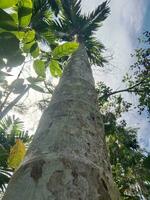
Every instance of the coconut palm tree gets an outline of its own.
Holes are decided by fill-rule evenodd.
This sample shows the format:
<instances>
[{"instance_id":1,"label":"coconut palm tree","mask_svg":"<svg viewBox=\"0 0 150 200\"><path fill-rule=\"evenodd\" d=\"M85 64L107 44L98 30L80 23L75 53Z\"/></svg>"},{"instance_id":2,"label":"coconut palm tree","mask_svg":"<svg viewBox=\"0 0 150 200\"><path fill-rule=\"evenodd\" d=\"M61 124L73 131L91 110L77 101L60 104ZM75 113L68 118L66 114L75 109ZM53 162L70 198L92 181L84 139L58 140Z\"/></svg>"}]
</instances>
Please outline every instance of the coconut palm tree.
<instances>
[{"instance_id":1,"label":"coconut palm tree","mask_svg":"<svg viewBox=\"0 0 150 200\"><path fill-rule=\"evenodd\" d=\"M34 200L73 200L77 199L82 200L119 200L119 195L112 178L111 170L106 147L102 120L97 105L97 97L90 63L103 66L104 60L101 54L104 47L101 43L97 41L93 34L101 24L107 17L109 13L108 0L97 7L97 9L87 16L81 15L81 0L62 0L62 5L61 20L50 25L55 29L55 33L59 35L64 40L69 40L76 39L80 44L78 49L71 57L56 88L48 108L43 113L33 140L29 148L24 161L14 175L9 184L3 200Z\"/></svg>"}]
</instances>

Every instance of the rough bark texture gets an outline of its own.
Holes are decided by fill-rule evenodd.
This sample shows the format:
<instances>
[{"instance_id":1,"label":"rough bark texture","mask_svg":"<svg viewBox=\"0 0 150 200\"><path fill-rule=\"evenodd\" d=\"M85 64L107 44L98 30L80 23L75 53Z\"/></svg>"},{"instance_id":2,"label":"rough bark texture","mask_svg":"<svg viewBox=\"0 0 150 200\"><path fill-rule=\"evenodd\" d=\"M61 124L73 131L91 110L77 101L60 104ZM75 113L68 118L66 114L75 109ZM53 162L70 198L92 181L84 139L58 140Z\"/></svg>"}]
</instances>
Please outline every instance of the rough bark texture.
<instances>
[{"instance_id":1,"label":"rough bark texture","mask_svg":"<svg viewBox=\"0 0 150 200\"><path fill-rule=\"evenodd\" d=\"M73 55L69 63L66 67L53 96L49 106L42 116L35 136L24 161L11 180L4 198L2 200L76 200L119 200L119 195L118 191L114 185L111 174L110 164L107 158L107 152L105 143L103 125L101 117L96 106L96 101L97 99L94 85L94 81L86 52L83 46L80 46L79 50Z\"/></svg>"}]
</instances>

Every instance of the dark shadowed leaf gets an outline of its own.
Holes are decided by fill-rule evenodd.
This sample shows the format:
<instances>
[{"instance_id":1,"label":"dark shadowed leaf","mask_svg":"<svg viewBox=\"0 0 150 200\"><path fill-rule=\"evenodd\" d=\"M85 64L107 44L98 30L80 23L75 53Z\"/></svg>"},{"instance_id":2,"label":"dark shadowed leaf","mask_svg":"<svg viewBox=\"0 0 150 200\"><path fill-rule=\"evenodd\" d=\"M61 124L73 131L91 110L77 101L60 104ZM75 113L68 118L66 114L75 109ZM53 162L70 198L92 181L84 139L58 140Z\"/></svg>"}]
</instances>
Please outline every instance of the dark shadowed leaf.
<instances>
[{"instance_id":1,"label":"dark shadowed leaf","mask_svg":"<svg viewBox=\"0 0 150 200\"><path fill-rule=\"evenodd\" d=\"M0 28L10 31L16 31L17 30L17 26L15 22L11 16L2 9L0 9Z\"/></svg>"},{"instance_id":2,"label":"dark shadowed leaf","mask_svg":"<svg viewBox=\"0 0 150 200\"><path fill-rule=\"evenodd\" d=\"M35 58L39 56L39 50L38 43L36 41L32 46L30 50L30 52L33 58Z\"/></svg>"},{"instance_id":3,"label":"dark shadowed leaf","mask_svg":"<svg viewBox=\"0 0 150 200\"><path fill-rule=\"evenodd\" d=\"M19 41L14 34L7 32L4 32L0 33L0 57L2 58L6 58L11 57L17 54L17 52L19 49Z\"/></svg>"}]
</instances>

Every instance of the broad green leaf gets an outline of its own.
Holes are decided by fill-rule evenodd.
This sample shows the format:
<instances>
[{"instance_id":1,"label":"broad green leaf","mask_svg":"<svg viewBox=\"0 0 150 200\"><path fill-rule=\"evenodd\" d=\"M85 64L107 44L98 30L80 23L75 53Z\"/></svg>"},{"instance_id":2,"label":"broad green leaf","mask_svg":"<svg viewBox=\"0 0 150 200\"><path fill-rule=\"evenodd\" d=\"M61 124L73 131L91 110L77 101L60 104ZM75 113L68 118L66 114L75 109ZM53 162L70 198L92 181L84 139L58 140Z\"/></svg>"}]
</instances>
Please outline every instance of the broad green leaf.
<instances>
[{"instance_id":1,"label":"broad green leaf","mask_svg":"<svg viewBox=\"0 0 150 200\"><path fill-rule=\"evenodd\" d=\"M45 62L41 60L35 60L33 64L34 69L38 76L45 78Z\"/></svg>"},{"instance_id":2,"label":"broad green leaf","mask_svg":"<svg viewBox=\"0 0 150 200\"><path fill-rule=\"evenodd\" d=\"M21 31L11 31L11 33L12 33L20 40L22 40L25 36L25 32Z\"/></svg>"},{"instance_id":3,"label":"broad green leaf","mask_svg":"<svg viewBox=\"0 0 150 200\"><path fill-rule=\"evenodd\" d=\"M5 58L11 57L17 54L17 53L19 49L19 45L20 41L18 40L14 34L7 32L3 32L1 33L0 34L0 57Z\"/></svg>"},{"instance_id":4,"label":"broad green leaf","mask_svg":"<svg viewBox=\"0 0 150 200\"><path fill-rule=\"evenodd\" d=\"M64 57L64 56L68 56L77 50L77 49L79 45L79 43L75 42L67 42L57 47L53 50L52 55L54 59L58 59Z\"/></svg>"},{"instance_id":5,"label":"broad green leaf","mask_svg":"<svg viewBox=\"0 0 150 200\"><path fill-rule=\"evenodd\" d=\"M25 43L23 47L23 51L26 53L30 53L30 50L33 45L35 42L33 41L34 42L26 43Z\"/></svg>"},{"instance_id":6,"label":"broad green leaf","mask_svg":"<svg viewBox=\"0 0 150 200\"><path fill-rule=\"evenodd\" d=\"M21 140L19 138L16 142L16 144L11 148L9 157L8 158L8 165L10 168L17 169L24 157L26 152L25 147L25 146Z\"/></svg>"},{"instance_id":7,"label":"broad green leaf","mask_svg":"<svg viewBox=\"0 0 150 200\"><path fill-rule=\"evenodd\" d=\"M17 5L18 0L0 0L0 8L4 9L7 8L14 6L16 3Z\"/></svg>"},{"instance_id":8,"label":"broad green leaf","mask_svg":"<svg viewBox=\"0 0 150 200\"><path fill-rule=\"evenodd\" d=\"M32 46L30 50L30 52L33 58L35 58L39 56L39 50L38 43L36 41Z\"/></svg>"},{"instance_id":9,"label":"broad green leaf","mask_svg":"<svg viewBox=\"0 0 150 200\"><path fill-rule=\"evenodd\" d=\"M50 67L50 71L52 75L52 76L56 77L60 77L62 74L62 69L61 69L58 61L56 60L51 60L49 67Z\"/></svg>"},{"instance_id":10,"label":"broad green leaf","mask_svg":"<svg viewBox=\"0 0 150 200\"><path fill-rule=\"evenodd\" d=\"M23 39L23 43L29 43L33 41L34 41L35 37L35 31L34 30L30 30L26 32Z\"/></svg>"},{"instance_id":11,"label":"broad green leaf","mask_svg":"<svg viewBox=\"0 0 150 200\"><path fill-rule=\"evenodd\" d=\"M45 93L44 89L42 87L35 85L31 84L30 87L35 90L42 93Z\"/></svg>"},{"instance_id":12,"label":"broad green leaf","mask_svg":"<svg viewBox=\"0 0 150 200\"><path fill-rule=\"evenodd\" d=\"M0 9L0 28L4 29L8 31L16 31L17 30L17 26L15 22L11 16L12 15L10 15L6 12L4 10Z\"/></svg>"},{"instance_id":13,"label":"broad green leaf","mask_svg":"<svg viewBox=\"0 0 150 200\"><path fill-rule=\"evenodd\" d=\"M20 27L27 27L30 23L30 22L32 15L32 5L33 7L32 2L32 0L21 0L19 3L19 8L18 12L19 24Z\"/></svg>"},{"instance_id":14,"label":"broad green leaf","mask_svg":"<svg viewBox=\"0 0 150 200\"><path fill-rule=\"evenodd\" d=\"M35 43L34 38L35 40L35 31L34 30L30 30L26 32L22 41L23 45L23 51L26 53L30 53L30 50L34 43Z\"/></svg>"}]
</instances>

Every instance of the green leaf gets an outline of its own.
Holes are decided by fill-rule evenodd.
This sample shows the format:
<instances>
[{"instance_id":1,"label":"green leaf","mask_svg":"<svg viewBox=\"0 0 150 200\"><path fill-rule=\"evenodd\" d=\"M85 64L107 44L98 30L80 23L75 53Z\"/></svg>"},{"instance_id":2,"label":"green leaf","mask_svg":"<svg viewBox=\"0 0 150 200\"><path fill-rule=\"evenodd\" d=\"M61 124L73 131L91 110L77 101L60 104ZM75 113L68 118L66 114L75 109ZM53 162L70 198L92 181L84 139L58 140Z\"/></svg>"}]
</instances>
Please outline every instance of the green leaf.
<instances>
[{"instance_id":1,"label":"green leaf","mask_svg":"<svg viewBox=\"0 0 150 200\"><path fill-rule=\"evenodd\" d=\"M62 74L62 69L61 69L58 61L56 60L51 60L49 67L50 67L50 71L52 75L52 76L56 77L60 77Z\"/></svg>"},{"instance_id":2,"label":"green leaf","mask_svg":"<svg viewBox=\"0 0 150 200\"><path fill-rule=\"evenodd\" d=\"M35 31L34 30L30 30L26 32L23 39L23 43L29 43L33 41L34 41L35 37Z\"/></svg>"},{"instance_id":3,"label":"green leaf","mask_svg":"<svg viewBox=\"0 0 150 200\"><path fill-rule=\"evenodd\" d=\"M35 60L33 64L34 69L38 76L45 78L45 62L41 60Z\"/></svg>"},{"instance_id":4,"label":"green leaf","mask_svg":"<svg viewBox=\"0 0 150 200\"><path fill-rule=\"evenodd\" d=\"M32 0L21 0L19 3L18 17L19 21L19 26L22 27L27 27L30 23L30 22L32 15L32 5L33 7L32 2Z\"/></svg>"},{"instance_id":5,"label":"green leaf","mask_svg":"<svg viewBox=\"0 0 150 200\"><path fill-rule=\"evenodd\" d=\"M25 32L21 31L11 31L11 33L13 33L19 40L23 40L25 36Z\"/></svg>"},{"instance_id":6,"label":"green leaf","mask_svg":"<svg viewBox=\"0 0 150 200\"><path fill-rule=\"evenodd\" d=\"M38 43L36 41L32 46L30 50L30 52L33 58L35 58L39 56L39 50Z\"/></svg>"},{"instance_id":7,"label":"green leaf","mask_svg":"<svg viewBox=\"0 0 150 200\"><path fill-rule=\"evenodd\" d=\"M64 57L64 56L68 56L74 52L76 51L79 46L79 43L75 42L67 42L57 47L53 50L52 55L54 59L58 59Z\"/></svg>"},{"instance_id":8,"label":"green leaf","mask_svg":"<svg viewBox=\"0 0 150 200\"><path fill-rule=\"evenodd\" d=\"M35 41L35 31L34 30L30 30L26 32L22 41L23 45L23 51L26 53L30 53L30 50L33 45L34 45Z\"/></svg>"},{"instance_id":9,"label":"green leaf","mask_svg":"<svg viewBox=\"0 0 150 200\"><path fill-rule=\"evenodd\" d=\"M7 32L3 32L1 33L0 34L0 57L5 58L7 58L11 56L11 57L17 54L17 53L19 49L19 45L20 41L18 40L14 34Z\"/></svg>"},{"instance_id":10,"label":"green leaf","mask_svg":"<svg viewBox=\"0 0 150 200\"><path fill-rule=\"evenodd\" d=\"M24 44L23 49L24 52L26 53L30 53L30 50L32 46L34 43L35 42L30 42L32 43L28 43Z\"/></svg>"},{"instance_id":11,"label":"green leaf","mask_svg":"<svg viewBox=\"0 0 150 200\"><path fill-rule=\"evenodd\" d=\"M0 28L4 29L8 31L16 31L17 29L17 25L13 19L8 13L1 9L0 10Z\"/></svg>"},{"instance_id":12,"label":"green leaf","mask_svg":"<svg viewBox=\"0 0 150 200\"><path fill-rule=\"evenodd\" d=\"M14 6L16 3L17 5L18 0L0 0L0 8L4 9L7 8Z\"/></svg>"}]
</instances>

